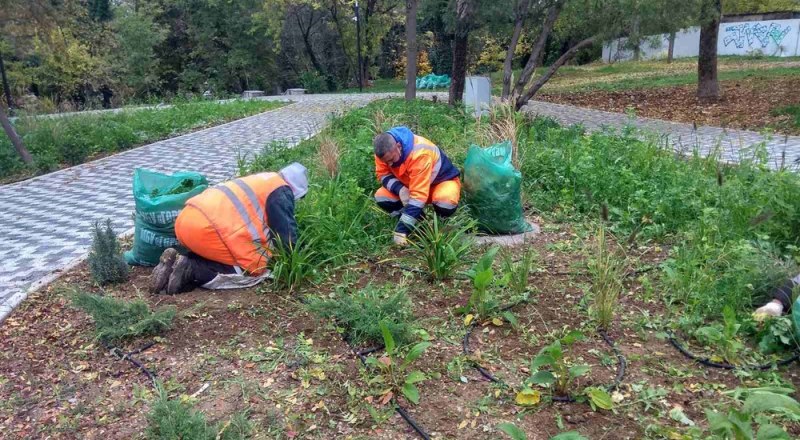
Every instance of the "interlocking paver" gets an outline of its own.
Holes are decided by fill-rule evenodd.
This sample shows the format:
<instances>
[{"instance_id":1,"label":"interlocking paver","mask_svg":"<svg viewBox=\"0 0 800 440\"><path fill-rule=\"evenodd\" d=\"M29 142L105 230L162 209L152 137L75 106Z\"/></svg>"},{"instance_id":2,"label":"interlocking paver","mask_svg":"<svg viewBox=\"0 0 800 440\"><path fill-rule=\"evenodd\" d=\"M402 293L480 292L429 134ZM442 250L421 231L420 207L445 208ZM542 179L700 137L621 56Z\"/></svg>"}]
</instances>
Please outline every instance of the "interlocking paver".
<instances>
[{"instance_id":1,"label":"interlocking paver","mask_svg":"<svg viewBox=\"0 0 800 440\"><path fill-rule=\"evenodd\" d=\"M204 173L212 183L226 180L235 175L237 158L257 153L270 141L281 140L293 145L314 134L325 125L330 114L342 112L349 108L364 105L374 99L391 96L384 94L360 94L356 95L313 95L292 97L294 103L278 109L216 127L158 142L109 157L21 182L0 187L0 317L0 321L21 301L32 284L63 268L72 261L85 255L91 242L91 226L95 221L110 218L115 229L120 232L128 230L132 227L133 198L131 192L132 175L135 168L144 167L163 172L194 170ZM286 100L280 97L266 99Z\"/></svg>"},{"instance_id":2,"label":"interlocking paver","mask_svg":"<svg viewBox=\"0 0 800 440\"><path fill-rule=\"evenodd\" d=\"M0 322L23 300L31 286L51 278L85 256L91 241L91 226L95 221L110 218L116 231L126 231L132 227L133 198L131 192L132 175L135 168L144 167L163 172L194 170L204 173L213 184L235 176L237 158L259 152L270 141L281 140L293 145L319 131L327 123L328 116L393 94L292 96L294 103L282 108L219 126L155 143L92 162L21 182L0 187ZM724 160L737 161L752 144L765 141L774 166L800 158L800 137L777 137L767 140L757 133L711 127L699 127L695 130L691 125L642 118L632 119L625 115L569 106L534 101L529 104L527 111L552 117L564 124L581 123L593 131L607 127L619 129L632 124L644 132L660 134L675 148L687 152L697 146L705 155L720 145ZM286 99L279 96L265 99Z\"/></svg>"},{"instance_id":3,"label":"interlocking paver","mask_svg":"<svg viewBox=\"0 0 800 440\"><path fill-rule=\"evenodd\" d=\"M787 136L781 135L765 136L759 133L749 131L706 126L695 127L691 124L680 123L640 117L633 118L625 114L604 111L539 101L532 101L523 109L531 113L550 117L564 124L583 124L590 132L605 128L620 129L632 126L638 129L640 137L662 135L662 142L668 142L673 149L682 153L692 153L695 149L703 156L715 152L720 154L721 160L734 163L751 158L753 153L752 146L763 144L769 156L768 165L774 169L785 167L796 169L798 164L794 161L800 161L800 136Z\"/></svg>"}]
</instances>

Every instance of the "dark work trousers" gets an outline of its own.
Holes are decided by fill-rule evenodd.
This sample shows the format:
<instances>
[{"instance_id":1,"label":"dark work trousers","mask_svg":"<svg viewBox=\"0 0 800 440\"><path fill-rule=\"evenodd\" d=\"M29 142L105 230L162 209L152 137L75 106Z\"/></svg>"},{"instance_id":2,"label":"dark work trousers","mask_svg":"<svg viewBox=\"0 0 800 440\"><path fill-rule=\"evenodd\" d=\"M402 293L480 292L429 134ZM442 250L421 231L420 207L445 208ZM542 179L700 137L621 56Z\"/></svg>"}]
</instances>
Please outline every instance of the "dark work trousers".
<instances>
[{"instance_id":1,"label":"dark work trousers","mask_svg":"<svg viewBox=\"0 0 800 440\"><path fill-rule=\"evenodd\" d=\"M797 276L789 280L783 285L772 293L773 298L779 300L783 305L784 311L787 312L790 308L792 304L792 292L795 287L800 283L800 273Z\"/></svg>"},{"instance_id":2,"label":"dark work trousers","mask_svg":"<svg viewBox=\"0 0 800 440\"><path fill-rule=\"evenodd\" d=\"M192 266L192 272L195 286L201 286L211 281L219 274L231 274L236 272L233 266L228 265L212 261L190 252L187 256Z\"/></svg>"}]
</instances>

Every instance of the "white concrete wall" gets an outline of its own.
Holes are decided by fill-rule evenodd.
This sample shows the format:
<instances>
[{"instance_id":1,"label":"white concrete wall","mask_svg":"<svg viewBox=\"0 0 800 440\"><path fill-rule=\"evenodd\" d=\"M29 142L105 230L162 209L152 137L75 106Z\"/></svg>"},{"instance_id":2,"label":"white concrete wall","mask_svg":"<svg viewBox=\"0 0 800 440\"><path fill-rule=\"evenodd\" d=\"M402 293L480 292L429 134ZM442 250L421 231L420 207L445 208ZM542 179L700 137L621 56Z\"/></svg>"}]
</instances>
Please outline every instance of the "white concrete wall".
<instances>
[{"instance_id":1,"label":"white concrete wall","mask_svg":"<svg viewBox=\"0 0 800 440\"><path fill-rule=\"evenodd\" d=\"M800 19L784 20L725 23L721 23L718 45L718 55L751 55L758 54L783 57L796 56L800 55ZM695 57L699 55L699 37L700 31L698 27L693 27L676 34L674 53L674 58ZM640 47L641 59L662 59L667 57L668 45L668 34L649 36ZM603 45L603 62L631 60L633 56L633 51L620 48L625 44L626 39L617 39Z\"/></svg>"}]
</instances>

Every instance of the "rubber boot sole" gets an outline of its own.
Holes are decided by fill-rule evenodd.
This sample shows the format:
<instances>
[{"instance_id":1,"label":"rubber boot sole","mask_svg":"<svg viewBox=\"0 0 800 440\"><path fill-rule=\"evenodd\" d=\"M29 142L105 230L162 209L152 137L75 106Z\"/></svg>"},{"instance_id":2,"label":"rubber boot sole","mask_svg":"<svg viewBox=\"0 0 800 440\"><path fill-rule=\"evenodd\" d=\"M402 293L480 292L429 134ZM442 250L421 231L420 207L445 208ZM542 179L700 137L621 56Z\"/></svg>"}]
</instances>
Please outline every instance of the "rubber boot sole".
<instances>
[{"instance_id":1,"label":"rubber boot sole","mask_svg":"<svg viewBox=\"0 0 800 440\"><path fill-rule=\"evenodd\" d=\"M177 257L177 251L173 248L167 248L162 254L159 260L159 264L154 268L150 278L150 292L154 294L160 293L162 291L167 287L168 282L173 270L173 266Z\"/></svg>"}]
</instances>

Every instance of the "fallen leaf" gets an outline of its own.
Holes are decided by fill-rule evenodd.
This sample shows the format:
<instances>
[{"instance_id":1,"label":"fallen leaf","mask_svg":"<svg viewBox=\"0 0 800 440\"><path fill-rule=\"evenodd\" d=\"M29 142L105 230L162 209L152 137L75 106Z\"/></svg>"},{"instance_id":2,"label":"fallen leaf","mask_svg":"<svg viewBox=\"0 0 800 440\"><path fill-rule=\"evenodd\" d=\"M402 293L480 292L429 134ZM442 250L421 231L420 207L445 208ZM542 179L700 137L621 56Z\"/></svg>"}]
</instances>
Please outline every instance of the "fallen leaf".
<instances>
[{"instance_id":1,"label":"fallen leaf","mask_svg":"<svg viewBox=\"0 0 800 440\"><path fill-rule=\"evenodd\" d=\"M474 317L475 316L471 314L467 314L464 319L464 325L467 326L473 321Z\"/></svg>"},{"instance_id":2,"label":"fallen leaf","mask_svg":"<svg viewBox=\"0 0 800 440\"><path fill-rule=\"evenodd\" d=\"M517 393L515 400L516 404L522 406L531 406L535 405L540 402L541 398L541 392L527 388Z\"/></svg>"}]
</instances>

